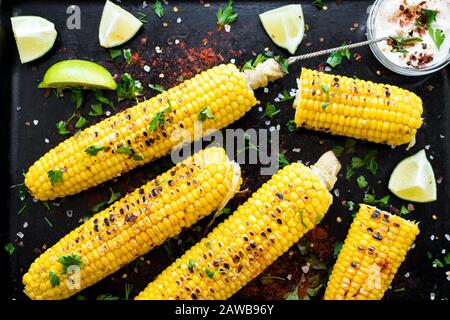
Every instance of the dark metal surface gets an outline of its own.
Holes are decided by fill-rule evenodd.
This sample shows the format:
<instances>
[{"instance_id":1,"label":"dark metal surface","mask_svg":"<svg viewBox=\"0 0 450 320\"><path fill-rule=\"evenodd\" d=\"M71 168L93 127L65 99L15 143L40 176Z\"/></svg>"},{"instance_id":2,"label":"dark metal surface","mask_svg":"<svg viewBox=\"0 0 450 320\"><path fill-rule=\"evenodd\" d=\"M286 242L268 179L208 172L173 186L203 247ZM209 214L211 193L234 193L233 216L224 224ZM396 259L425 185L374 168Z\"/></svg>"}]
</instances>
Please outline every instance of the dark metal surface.
<instances>
[{"instance_id":1,"label":"dark metal surface","mask_svg":"<svg viewBox=\"0 0 450 320\"><path fill-rule=\"evenodd\" d=\"M157 94L147 87L147 83L161 83L167 87L177 84L176 75L196 68L196 63L179 65L174 58L188 59L186 52L167 42L175 36L183 40L186 48L211 48L227 62L233 57L238 65L253 57L251 52L261 53L266 46L280 54L288 54L273 45L261 26L257 14L282 5L283 1L238 1L234 8L239 12L239 19L232 27L231 32L217 31L215 13L220 2L214 1L208 9L196 1L170 1L164 20L170 24L166 29L149 8L141 9L141 2L122 1L122 6L134 13L138 11L146 12L148 22L131 41L123 46L139 53L140 59L152 67L151 73L145 73L139 64L125 65L121 58L111 62L108 51L98 45L98 26L104 1L15 1L1 3L1 21L6 33L6 42L2 49L1 89L2 137L2 171L8 175L3 181L3 243L14 242L17 250L9 259L8 299L27 299L22 291L21 277L45 246L49 247L79 224L83 214L100 201L109 198L109 187L124 194L154 177L168 162L167 158L150 163L115 180L63 200L49 204L50 210L40 203L35 203L28 197L23 203L18 199L17 188L8 187L23 182L22 174L39 157L66 138L58 134L54 124L68 117L75 109L68 96L58 99L44 90L38 90L37 85L48 67L58 61L73 58L89 59L102 64L113 73L128 72L144 83L146 98ZM397 85L416 92L424 101L424 124L417 136L417 144L409 152L403 147L392 149L388 146L357 142L356 155L360 156L370 149L378 150L378 172L375 177L362 170L378 197L389 194L387 181L394 167L401 159L427 146L436 177L443 177L438 187L438 201L428 204L415 204L415 210L406 217L420 222L421 233L393 282L392 289L386 295L386 299L429 299L431 293L435 293L437 299L450 298L450 286L445 274L449 267L434 268L426 252L443 261L442 249L449 251L450 246L444 235L450 232L449 213L450 175L448 165L450 158L450 134L449 67L426 77L409 78L394 74L382 67L367 48L355 49L362 57L361 61L344 62L332 72ZM297 55L346 43L365 40L366 10L371 1L328 1L328 11L319 11L307 1L302 2L305 19L310 27ZM172 239L166 248L160 247L145 256L145 261L132 263L111 276L81 293L91 299L100 294L107 293L123 296L124 283L134 284L132 296L141 290L178 255L200 238L210 218L206 218L198 224L202 229L201 233L192 228L180 235L181 244ZM266 128L280 124L281 147L290 161L314 161L324 152L337 145L343 145L346 139L304 130L290 133L284 124L295 115L290 102L277 104L283 111L267 126L257 106L230 128ZM9 21L10 15L40 15L55 23L59 35L54 48L40 60L24 65L20 65ZM341 175L336 187L340 193L319 228L308 236L330 267L333 263L331 252L335 240L343 241L352 219L350 210L341 204L342 200L361 202L364 192L358 188L354 178L347 180ZM291 273L293 279L278 283L263 285L257 279L235 295L235 299L269 298L278 299L287 291L295 287L301 274L302 259L295 248L272 265L267 272L273 275L284 277ZM250 191L236 196L229 207L234 208L241 203L269 177L259 175L259 165L243 165L244 188ZM283 88L294 88L300 65L292 66L290 75L268 87L268 94L259 89L256 94L262 105L273 100ZM66 26L66 8L72 4L80 5L82 30L68 30ZM327 58L303 61L303 67L318 68ZM408 203L391 195L391 204L398 208ZM341 157L344 166L343 173L352 156L347 154ZM80 112L87 117L89 101ZM356 21L360 27L354 32L349 30ZM163 54L155 54L155 46L161 46ZM45 216L53 223L53 229L44 221ZM140 43L143 36L148 38L147 46ZM28 207L18 216L18 212L25 203ZM128 105L122 102L117 109L122 110ZM73 210L73 217L66 216L67 210ZM22 240L16 236L19 231L25 235ZM101 119L88 117L92 124ZM166 73L163 80L157 76L162 72ZM175 4L179 10L176 14L172 9ZM205 69L208 65L202 64L197 69ZM293 148L300 148L301 152L292 152ZM183 20L176 24L178 16ZM428 85L435 87L430 92ZM107 93L110 98L116 95Z\"/></svg>"}]
</instances>

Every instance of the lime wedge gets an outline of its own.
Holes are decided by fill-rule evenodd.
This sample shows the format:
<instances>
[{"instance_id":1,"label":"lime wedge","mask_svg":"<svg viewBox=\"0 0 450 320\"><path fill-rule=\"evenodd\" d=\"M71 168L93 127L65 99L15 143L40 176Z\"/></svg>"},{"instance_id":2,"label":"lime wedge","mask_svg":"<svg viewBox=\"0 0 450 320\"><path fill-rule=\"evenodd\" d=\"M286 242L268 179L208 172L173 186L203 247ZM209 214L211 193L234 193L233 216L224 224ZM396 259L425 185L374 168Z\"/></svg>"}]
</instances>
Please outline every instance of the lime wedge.
<instances>
[{"instance_id":1,"label":"lime wedge","mask_svg":"<svg viewBox=\"0 0 450 320\"><path fill-rule=\"evenodd\" d=\"M100 65L93 62L81 60L65 60L52 65L46 72L42 81L37 88L94 88L115 90L117 85L109 71Z\"/></svg>"},{"instance_id":2,"label":"lime wedge","mask_svg":"<svg viewBox=\"0 0 450 320\"><path fill-rule=\"evenodd\" d=\"M302 8L300 4L294 4L292 5L288 5L265 12L259 15L262 24L265 30L275 44L288 50L293 55L304 37L304 20Z\"/></svg>"},{"instance_id":3,"label":"lime wedge","mask_svg":"<svg viewBox=\"0 0 450 320\"><path fill-rule=\"evenodd\" d=\"M132 38L142 26L142 22L130 13L110 1L106 1L101 18L99 29L99 41L101 46L107 48L118 46L126 42Z\"/></svg>"},{"instance_id":4,"label":"lime wedge","mask_svg":"<svg viewBox=\"0 0 450 320\"><path fill-rule=\"evenodd\" d=\"M15 17L11 17L11 24L19 54L21 63L26 63L41 57L53 47L57 34L54 24L44 18L36 16L19 16Z\"/></svg>"},{"instance_id":5,"label":"lime wedge","mask_svg":"<svg viewBox=\"0 0 450 320\"><path fill-rule=\"evenodd\" d=\"M406 200L416 202L431 202L437 200L436 184L433 170L431 165L427 158L424 149L414 155L404 159L397 165L391 175L388 187L390 191L400 198Z\"/></svg>"}]
</instances>

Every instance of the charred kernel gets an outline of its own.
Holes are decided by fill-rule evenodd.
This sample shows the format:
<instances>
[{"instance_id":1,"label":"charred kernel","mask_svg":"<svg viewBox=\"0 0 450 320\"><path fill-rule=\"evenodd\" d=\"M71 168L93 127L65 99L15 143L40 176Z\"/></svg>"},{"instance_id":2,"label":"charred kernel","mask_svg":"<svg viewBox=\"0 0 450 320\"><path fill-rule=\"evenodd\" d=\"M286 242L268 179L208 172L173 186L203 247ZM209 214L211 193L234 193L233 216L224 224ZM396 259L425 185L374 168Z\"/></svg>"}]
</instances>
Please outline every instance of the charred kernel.
<instances>
[{"instance_id":1,"label":"charred kernel","mask_svg":"<svg viewBox=\"0 0 450 320\"><path fill-rule=\"evenodd\" d=\"M99 231L99 227L96 223L96 225L94 225L94 231L98 232Z\"/></svg>"},{"instance_id":2,"label":"charred kernel","mask_svg":"<svg viewBox=\"0 0 450 320\"><path fill-rule=\"evenodd\" d=\"M281 192L277 192L276 195L280 200L283 200L283 196Z\"/></svg>"},{"instance_id":3,"label":"charred kernel","mask_svg":"<svg viewBox=\"0 0 450 320\"><path fill-rule=\"evenodd\" d=\"M107 219L109 218L104 218L104 224L107 226L111 225L110 224L109 220Z\"/></svg>"},{"instance_id":4,"label":"charred kernel","mask_svg":"<svg viewBox=\"0 0 450 320\"><path fill-rule=\"evenodd\" d=\"M238 265L237 269L237 273L240 273L242 271L243 267L241 264L239 265Z\"/></svg>"},{"instance_id":5,"label":"charred kernel","mask_svg":"<svg viewBox=\"0 0 450 320\"><path fill-rule=\"evenodd\" d=\"M106 233L107 235L111 235L111 231L108 229L107 228Z\"/></svg>"},{"instance_id":6,"label":"charred kernel","mask_svg":"<svg viewBox=\"0 0 450 320\"><path fill-rule=\"evenodd\" d=\"M218 261L213 260L215 261L212 262L213 266L218 267L219 267L220 263L219 265Z\"/></svg>"},{"instance_id":7,"label":"charred kernel","mask_svg":"<svg viewBox=\"0 0 450 320\"><path fill-rule=\"evenodd\" d=\"M250 241L249 245L250 243L250 245L253 249L256 248L257 244L256 242L252 240L253 241Z\"/></svg>"},{"instance_id":8,"label":"charred kernel","mask_svg":"<svg viewBox=\"0 0 450 320\"><path fill-rule=\"evenodd\" d=\"M158 195L158 193L156 189L152 189L152 195L153 197L157 197Z\"/></svg>"},{"instance_id":9,"label":"charred kernel","mask_svg":"<svg viewBox=\"0 0 450 320\"><path fill-rule=\"evenodd\" d=\"M370 234L371 233L373 232L373 229L370 227L368 227L367 230Z\"/></svg>"},{"instance_id":10,"label":"charred kernel","mask_svg":"<svg viewBox=\"0 0 450 320\"><path fill-rule=\"evenodd\" d=\"M248 241L250 239L245 235L243 235L243 237L244 241Z\"/></svg>"},{"instance_id":11,"label":"charred kernel","mask_svg":"<svg viewBox=\"0 0 450 320\"><path fill-rule=\"evenodd\" d=\"M355 262L351 262L351 266L355 268L357 267L357 263Z\"/></svg>"},{"instance_id":12,"label":"charred kernel","mask_svg":"<svg viewBox=\"0 0 450 320\"><path fill-rule=\"evenodd\" d=\"M375 233L371 236L374 236L372 237L380 241L382 240L382 236L378 233Z\"/></svg>"},{"instance_id":13,"label":"charred kernel","mask_svg":"<svg viewBox=\"0 0 450 320\"><path fill-rule=\"evenodd\" d=\"M168 183L169 186L173 186L174 184L173 180L169 180Z\"/></svg>"},{"instance_id":14,"label":"charred kernel","mask_svg":"<svg viewBox=\"0 0 450 320\"><path fill-rule=\"evenodd\" d=\"M272 232L272 229L269 227L267 227L266 230L269 234L270 233Z\"/></svg>"},{"instance_id":15,"label":"charred kernel","mask_svg":"<svg viewBox=\"0 0 450 320\"><path fill-rule=\"evenodd\" d=\"M140 188L139 191L140 194L144 194L145 190L142 188Z\"/></svg>"},{"instance_id":16,"label":"charred kernel","mask_svg":"<svg viewBox=\"0 0 450 320\"><path fill-rule=\"evenodd\" d=\"M360 246L357 247L359 251L360 249L361 251L364 250L364 247L360 245Z\"/></svg>"},{"instance_id":17,"label":"charred kernel","mask_svg":"<svg viewBox=\"0 0 450 320\"><path fill-rule=\"evenodd\" d=\"M281 225L282 223L282 219L278 218L276 221L277 223Z\"/></svg>"},{"instance_id":18,"label":"charred kernel","mask_svg":"<svg viewBox=\"0 0 450 320\"><path fill-rule=\"evenodd\" d=\"M252 250L250 246L248 245L244 247L246 248L245 249L250 252Z\"/></svg>"},{"instance_id":19,"label":"charred kernel","mask_svg":"<svg viewBox=\"0 0 450 320\"><path fill-rule=\"evenodd\" d=\"M250 237L251 235L253 237L254 236L254 232L251 230L249 230Z\"/></svg>"},{"instance_id":20,"label":"charred kernel","mask_svg":"<svg viewBox=\"0 0 450 320\"><path fill-rule=\"evenodd\" d=\"M78 238L76 238L75 241L77 243L79 243L80 239Z\"/></svg>"},{"instance_id":21,"label":"charred kernel","mask_svg":"<svg viewBox=\"0 0 450 320\"><path fill-rule=\"evenodd\" d=\"M395 223L394 221L393 226L399 228L400 226L401 225L396 222Z\"/></svg>"},{"instance_id":22,"label":"charred kernel","mask_svg":"<svg viewBox=\"0 0 450 320\"><path fill-rule=\"evenodd\" d=\"M114 222L115 218L115 215L114 214L110 214L109 220L111 221L109 222Z\"/></svg>"},{"instance_id":23,"label":"charred kernel","mask_svg":"<svg viewBox=\"0 0 450 320\"><path fill-rule=\"evenodd\" d=\"M98 224L98 219L94 219L93 222L94 224Z\"/></svg>"}]
</instances>

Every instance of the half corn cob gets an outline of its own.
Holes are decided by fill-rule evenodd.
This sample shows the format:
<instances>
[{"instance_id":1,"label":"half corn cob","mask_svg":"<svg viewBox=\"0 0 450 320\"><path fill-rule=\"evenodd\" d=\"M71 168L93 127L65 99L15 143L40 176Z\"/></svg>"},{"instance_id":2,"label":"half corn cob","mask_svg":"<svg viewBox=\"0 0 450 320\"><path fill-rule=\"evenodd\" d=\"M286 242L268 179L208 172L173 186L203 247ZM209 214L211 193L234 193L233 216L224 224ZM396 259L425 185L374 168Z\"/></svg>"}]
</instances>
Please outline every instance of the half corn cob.
<instances>
[{"instance_id":1,"label":"half corn cob","mask_svg":"<svg viewBox=\"0 0 450 320\"><path fill-rule=\"evenodd\" d=\"M215 147L206 149L183 161L167 172L127 195L74 230L37 258L23 278L26 294L33 299L61 299L66 298L91 285L117 270L131 261L179 233L182 228L190 226L211 212L222 208L238 189L242 182L239 165L229 160L224 149ZM71 275L66 272L67 264L80 268L78 273Z\"/></svg>"},{"instance_id":2,"label":"half corn cob","mask_svg":"<svg viewBox=\"0 0 450 320\"><path fill-rule=\"evenodd\" d=\"M312 169L300 163L294 163L281 170L266 183L245 203L238 208L235 213L217 227L205 238L189 250L164 271L137 296L138 300L157 299L227 299L259 274L285 252L307 232L322 220L332 201L332 196L328 191L334 184L340 165L333 153L329 152L324 155Z\"/></svg>"},{"instance_id":3,"label":"half corn cob","mask_svg":"<svg viewBox=\"0 0 450 320\"><path fill-rule=\"evenodd\" d=\"M382 298L385 292L389 287L398 269L419 232L418 225L400 217L367 205L361 204L359 212L357 213L330 277L324 299L329 300L378 300Z\"/></svg>"},{"instance_id":4,"label":"half corn cob","mask_svg":"<svg viewBox=\"0 0 450 320\"><path fill-rule=\"evenodd\" d=\"M384 84L377 84L370 81L359 80L342 76L333 75L303 68L298 82L299 90L294 105L296 109L295 122L298 126L330 133L336 135L341 135L395 146L408 143L411 147L415 142L415 136L422 123L421 116L423 110L421 99L413 93L395 86Z\"/></svg>"},{"instance_id":5,"label":"half corn cob","mask_svg":"<svg viewBox=\"0 0 450 320\"><path fill-rule=\"evenodd\" d=\"M218 66L203 72L175 87L135 106L108 118L84 130L61 143L42 157L31 166L25 176L25 184L32 195L39 200L49 200L77 193L116 177L130 170L167 154L180 143L192 141L194 137L194 122L198 120L200 114L207 106L213 115L213 119L206 118L202 124L202 133L225 127L243 116L257 101L251 88L251 82L246 74L240 72L234 64ZM267 79L267 76L259 74L259 78Z\"/></svg>"}]
</instances>

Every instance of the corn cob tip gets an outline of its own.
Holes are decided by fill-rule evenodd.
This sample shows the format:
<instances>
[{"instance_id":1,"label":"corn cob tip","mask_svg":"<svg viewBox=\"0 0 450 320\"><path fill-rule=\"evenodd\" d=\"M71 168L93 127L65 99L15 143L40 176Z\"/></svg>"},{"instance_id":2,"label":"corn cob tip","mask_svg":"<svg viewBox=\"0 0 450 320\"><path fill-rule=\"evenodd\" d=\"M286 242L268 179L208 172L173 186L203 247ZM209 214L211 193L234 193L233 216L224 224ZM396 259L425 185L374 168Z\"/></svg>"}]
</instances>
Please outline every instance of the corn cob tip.
<instances>
[{"instance_id":1,"label":"corn cob tip","mask_svg":"<svg viewBox=\"0 0 450 320\"><path fill-rule=\"evenodd\" d=\"M275 59L271 58L259 64L252 70L245 70L244 73L247 83L251 89L255 90L261 87L265 87L269 82L274 81L283 77L285 75L281 69L279 63Z\"/></svg>"},{"instance_id":2,"label":"corn cob tip","mask_svg":"<svg viewBox=\"0 0 450 320\"><path fill-rule=\"evenodd\" d=\"M312 167L311 165L311 170L317 175L322 182L326 186L328 190L332 189L337 180L337 176L342 166L333 151L329 151L324 153Z\"/></svg>"}]
</instances>

